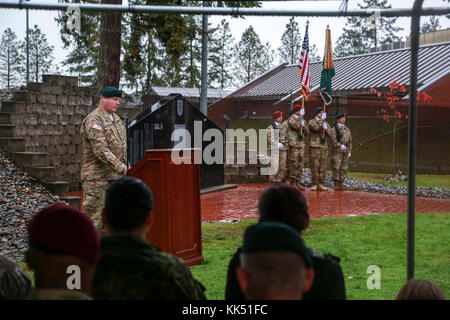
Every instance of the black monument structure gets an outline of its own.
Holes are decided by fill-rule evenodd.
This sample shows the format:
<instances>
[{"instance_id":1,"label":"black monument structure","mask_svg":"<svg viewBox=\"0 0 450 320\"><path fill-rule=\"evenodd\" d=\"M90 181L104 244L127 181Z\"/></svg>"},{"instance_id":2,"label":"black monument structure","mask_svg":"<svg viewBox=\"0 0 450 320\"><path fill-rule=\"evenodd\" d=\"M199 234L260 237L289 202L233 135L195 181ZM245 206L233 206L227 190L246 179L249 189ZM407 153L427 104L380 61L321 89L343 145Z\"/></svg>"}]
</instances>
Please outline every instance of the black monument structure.
<instances>
[{"instance_id":1,"label":"black monument structure","mask_svg":"<svg viewBox=\"0 0 450 320\"><path fill-rule=\"evenodd\" d=\"M209 129L219 129L224 138L223 132L219 127L196 108L184 97L179 94L172 94L165 97L151 106L151 108L145 110L139 114L128 123L127 132L127 143L129 164L133 165L144 157L145 151L149 149L173 149L175 146L180 147L179 141L171 141L173 131L177 129L185 129L190 133L191 141L187 148L194 148L194 121L201 121L202 125L202 136L205 131ZM224 168L223 161L219 164L205 164L203 160L200 166L200 189L222 185L224 184ZM202 151L207 146L215 141L202 141Z\"/></svg>"}]
</instances>

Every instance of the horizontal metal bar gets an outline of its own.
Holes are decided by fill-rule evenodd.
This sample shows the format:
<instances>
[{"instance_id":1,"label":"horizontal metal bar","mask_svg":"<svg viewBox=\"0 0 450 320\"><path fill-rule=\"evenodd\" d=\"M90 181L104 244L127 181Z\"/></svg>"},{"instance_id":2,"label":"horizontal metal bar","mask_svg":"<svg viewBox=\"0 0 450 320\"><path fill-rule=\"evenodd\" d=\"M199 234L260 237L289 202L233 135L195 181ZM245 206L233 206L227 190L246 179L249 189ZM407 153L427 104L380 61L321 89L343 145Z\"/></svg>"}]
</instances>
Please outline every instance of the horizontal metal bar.
<instances>
[{"instance_id":1,"label":"horizontal metal bar","mask_svg":"<svg viewBox=\"0 0 450 320\"><path fill-rule=\"evenodd\" d=\"M344 11L334 10L325 10L279 9L247 8L229 8L207 7L192 7L170 6L144 6L122 5L98 4L53 3L55 4L33 2L9 1L4 0L0 2L0 8L22 9L55 10L66 11L67 8L75 6L84 11L111 12L129 12L152 13L183 14L229 15L256 16L325 16L332 17L355 16L361 16L368 17L375 13L385 17L412 16L412 8L382 9L360 9ZM421 15L445 15L450 13L450 7L443 8L441 7L422 8Z\"/></svg>"}]
</instances>

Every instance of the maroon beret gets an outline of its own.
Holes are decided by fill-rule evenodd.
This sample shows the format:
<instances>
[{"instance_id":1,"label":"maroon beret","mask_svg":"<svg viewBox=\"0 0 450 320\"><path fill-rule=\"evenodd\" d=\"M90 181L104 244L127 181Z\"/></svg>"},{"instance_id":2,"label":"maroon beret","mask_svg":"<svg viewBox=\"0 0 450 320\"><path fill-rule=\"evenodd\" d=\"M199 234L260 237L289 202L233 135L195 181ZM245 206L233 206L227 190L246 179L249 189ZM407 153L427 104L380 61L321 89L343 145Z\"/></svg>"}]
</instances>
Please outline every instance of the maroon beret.
<instances>
[{"instance_id":1,"label":"maroon beret","mask_svg":"<svg viewBox=\"0 0 450 320\"><path fill-rule=\"evenodd\" d=\"M100 246L99 236L92 222L88 216L75 208L60 204L56 204L43 209L35 214L28 224L28 235L30 244L43 249L77 256L94 264L98 261Z\"/></svg>"},{"instance_id":2,"label":"maroon beret","mask_svg":"<svg viewBox=\"0 0 450 320\"><path fill-rule=\"evenodd\" d=\"M276 119L282 115L282 112L280 111L275 111L272 116L274 120L275 119Z\"/></svg>"},{"instance_id":3,"label":"maroon beret","mask_svg":"<svg viewBox=\"0 0 450 320\"><path fill-rule=\"evenodd\" d=\"M299 104L297 104L293 106L293 112L297 112L301 109L301 105Z\"/></svg>"}]
</instances>

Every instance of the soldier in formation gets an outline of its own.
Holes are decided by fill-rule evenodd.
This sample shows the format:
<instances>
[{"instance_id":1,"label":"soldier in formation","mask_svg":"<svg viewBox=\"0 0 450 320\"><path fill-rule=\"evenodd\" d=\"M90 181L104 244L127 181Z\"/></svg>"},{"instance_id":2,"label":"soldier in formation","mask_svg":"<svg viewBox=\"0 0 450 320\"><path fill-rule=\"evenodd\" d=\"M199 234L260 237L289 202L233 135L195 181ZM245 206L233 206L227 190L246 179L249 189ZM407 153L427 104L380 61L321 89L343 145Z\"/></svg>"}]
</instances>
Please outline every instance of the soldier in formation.
<instances>
[{"instance_id":1,"label":"soldier in formation","mask_svg":"<svg viewBox=\"0 0 450 320\"><path fill-rule=\"evenodd\" d=\"M275 111L272 116L272 121L271 125L267 128L268 144L268 149L270 156L271 154L272 161L276 161L278 165L274 168L278 168L277 172L269 177L270 181L274 183L279 183L283 182L286 178L286 135L285 131L282 127L282 121L283 115L281 111ZM275 147L278 149L278 156L273 152Z\"/></svg>"},{"instance_id":2,"label":"soldier in formation","mask_svg":"<svg viewBox=\"0 0 450 320\"><path fill-rule=\"evenodd\" d=\"M287 133L288 151L288 167L290 184L296 187L300 190L304 191L305 189L301 182L304 164L305 144L305 137L309 135L309 132L307 124L303 117L304 113L304 109L299 105L294 105L291 116L281 125Z\"/></svg>"},{"instance_id":3,"label":"soldier in formation","mask_svg":"<svg viewBox=\"0 0 450 320\"><path fill-rule=\"evenodd\" d=\"M311 191L327 191L328 189L324 184L326 176L328 153L327 139L331 134L331 129L329 125L326 121L326 114L321 106L315 109L315 118L308 121L308 125L310 133L309 136L310 159L309 157L312 179L312 184Z\"/></svg>"},{"instance_id":4,"label":"soldier in formation","mask_svg":"<svg viewBox=\"0 0 450 320\"><path fill-rule=\"evenodd\" d=\"M343 184L345 180L348 168L349 159L351 155L352 145L352 141L351 132L349 128L345 126L346 115L342 113L336 116L337 121L336 125L332 128L331 133L332 148L331 155L331 163L332 173L334 184L335 190L347 190Z\"/></svg>"}]
</instances>

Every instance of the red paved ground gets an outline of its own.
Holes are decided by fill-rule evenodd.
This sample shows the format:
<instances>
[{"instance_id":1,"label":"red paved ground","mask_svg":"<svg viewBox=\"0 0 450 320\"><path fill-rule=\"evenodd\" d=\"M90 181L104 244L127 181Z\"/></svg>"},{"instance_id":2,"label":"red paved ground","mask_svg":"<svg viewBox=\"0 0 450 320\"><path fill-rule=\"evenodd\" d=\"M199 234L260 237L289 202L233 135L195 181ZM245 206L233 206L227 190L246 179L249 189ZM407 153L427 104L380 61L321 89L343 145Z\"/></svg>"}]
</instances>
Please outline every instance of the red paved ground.
<instances>
[{"instance_id":1,"label":"red paved ground","mask_svg":"<svg viewBox=\"0 0 450 320\"><path fill-rule=\"evenodd\" d=\"M312 219L330 216L355 216L390 213L407 212L407 196L390 195L386 194L355 191L342 191L312 192L308 189L304 193L308 202L309 209L309 213ZM237 189L228 190L201 195L201 209L202 221L227 221L253 219L257 217L257 202L263 190L269 186L269 184L240 184ZM437 199L418 197L416 199L416 212L420 213L427 212L450 212L450 199Z\"/></svg>"}]
</instances>

